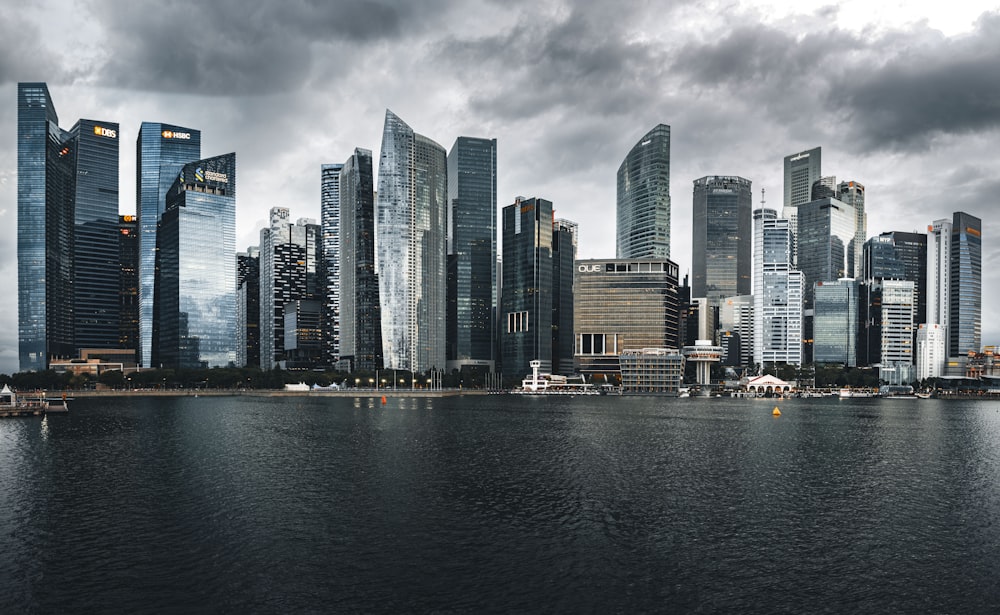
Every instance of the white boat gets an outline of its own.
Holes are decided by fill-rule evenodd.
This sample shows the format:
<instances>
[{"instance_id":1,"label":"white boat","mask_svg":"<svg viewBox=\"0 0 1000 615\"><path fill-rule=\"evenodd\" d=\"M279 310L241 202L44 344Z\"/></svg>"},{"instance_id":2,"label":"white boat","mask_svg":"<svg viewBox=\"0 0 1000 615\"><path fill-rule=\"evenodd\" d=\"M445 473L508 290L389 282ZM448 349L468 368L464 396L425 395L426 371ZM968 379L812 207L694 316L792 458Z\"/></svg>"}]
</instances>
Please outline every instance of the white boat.
<instances>
[{"instance_id":1,"label":"white boat","mask_svg":"<svg viewBox=\"0 0 1000 615\"><path fill-rule=\"evenodd\" d=\"M540 373L541 362L537 359L529 362L533 372L522 380L522 386L511 392L517 394L542 395L601 395L600 391L591 384L586 383L582 375L572 377L554 374Z\"/></svg>"}]
</instances>

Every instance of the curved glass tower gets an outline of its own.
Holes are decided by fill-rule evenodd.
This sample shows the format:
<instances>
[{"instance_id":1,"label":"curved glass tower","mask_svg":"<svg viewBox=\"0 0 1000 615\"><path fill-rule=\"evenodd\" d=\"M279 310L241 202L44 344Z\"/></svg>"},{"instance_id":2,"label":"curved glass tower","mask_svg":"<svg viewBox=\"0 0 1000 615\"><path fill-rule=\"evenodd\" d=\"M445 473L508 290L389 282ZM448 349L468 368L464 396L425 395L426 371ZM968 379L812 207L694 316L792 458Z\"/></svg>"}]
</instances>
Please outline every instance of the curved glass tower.
<instances>
[{"instance_id":1,"label":"curved glass tower","mask_svg":"<svg viewBox=\"0 0 1000 615\"><path fill-rule=\"evenodd\" d=\"M647 133L630 151L619 168L617 175L617 236L616 251L618 259L652 258L669 259L670 252L670 126L660 123Z\"/></svg>"},{"instance_id":2,"label":"curved glass tower","mask_svg":"<svg viewBox=\"0 0 1000 615\"><path fill-rule=\"evenodd\" d=\"M420 372L431 368L444 369L446 357L446 290L447 158L445 149L435 142L415 132L396 115L387 109L380 158L377 211L378 269L385 367Z\"/></svg>"}]
</instances>

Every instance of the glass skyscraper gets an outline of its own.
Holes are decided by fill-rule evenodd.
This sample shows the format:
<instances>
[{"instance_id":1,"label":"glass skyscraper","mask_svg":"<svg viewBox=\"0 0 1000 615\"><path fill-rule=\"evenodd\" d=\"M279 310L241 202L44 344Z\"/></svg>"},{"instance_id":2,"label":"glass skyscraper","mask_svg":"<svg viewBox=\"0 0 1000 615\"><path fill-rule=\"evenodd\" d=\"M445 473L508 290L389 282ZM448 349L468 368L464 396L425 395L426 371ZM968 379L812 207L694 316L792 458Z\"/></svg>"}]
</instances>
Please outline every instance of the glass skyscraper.
<instances>
[{"instance_id":1,"label":"glass skyscraper","mask_svg":"<svg viewBox=\"0 0 1000 615\"><path fill-rule=\"evenodd\" d=\"M496 178L497 139L458 137L448 155L448 230L447 365L449 369L469 366L494 367L495 332L494 313L496 302Z\"/></svg>"},{"instance_id":2,"label":"glass skyscraper","mask_svg":"<svg viewBox=\"0 0 1000 615\"><path fill-rule=\"evenodd\" d=\"M616 257L620 259L637 259L641 258L670 259L670 247L671 201L670 196L670 126L659 124L643 136L629 152L617 171L617 230Z\"/></svg>"},{"instance_id":3,"label":"glass skyscraper","mask_svg":"<svg viewBox=\"0 0 1000 615\"><path fill-rule=\"evenodd\" d=\"M795 236L798 231L798 207L813 200L812 195L813 185L822 178L821 171L821 147L811 149L784 157L784 187L782 218L789 220L792 232ZM797 254L793 251L793 264L797 264Z\"/></svg>"},{"instance_id":4,"label":"glass skyscraper","mask_svg":"<svg viewBox=\"0 0 1000 615\"><path fill-rule=\"evenodd\" d=\"M833 282L849 276L853 263L853 243L856 236L854 208L834 198L826 198L809 202L798 207L798 231L796 235L798 261L797 265L805 277L806 283L806 309L812 308L812 295L816 282Z\"/></svg>"},{"instance_id":5,"label":"glass skyscraper","mask_svg":"<svg viewBox=\"0 0 1000 615\"><path fill-rule=\"evenodd\" d=\"M231 153L189 163L183 166L166 196L166 207L157 229L157 273L154 283L154 322L152 342L152 362L155 367L180 368L224 367L236 363L236 254L235 249L236 155Z\"/></svg>"},{"instance_id":6,"label":"glass skyscraper","mask_svg":"<svg viewBox=\"0 0 1000 615\"><path fill-rule=\"evenodd\" d=\"M260 367L260 248L251 246L245 252L237 253L237 282L236 317L237 321L236 342L236 366L241 367Z\"/></svg>"},{"instance_id":7,"label":"glass skyscraper","mask_svg":"<svg viewBox=\"0 0 1000 615\"><path fill-rule=\"evenodd\" d=\"M979 352L981 347L982 277L982 224L979 218L964 212L954 212L951 231L950 285L951 289L949 300L950 304L948 329L950 357L962 356L971 351Z\"/></svg>"},{"instance_id":8,"label":"glass skyscraper","mask_svg":"<svg viewBox=\"0 0 1000 615\"><path fill-rule=\"evenodd\" d=\"M121 215L119 219L119 259L121 276L120 291L119 348L133 351L134 355L132 359L133 364L138 361L139 345L138 260L139 256L138 239L138 227L135 215Z\"/></svg>"},{"instance_id":9,"label":"glass skyscraper","mask_svg":"<svg viewBox=\"0 0 1000 615\"><path fill-rule=\"evenodd\" d=\"M692 295L697 298L706 297L716 306L722 298L751 293L752 255L752 221L751 182L744 178L732 176L709 176L694 180L693 207Z\"/></svg>"},{"instance_id":10,"label":"glass skyscraper","mask_svg":"<svg viewBox=\"0 0 1000 615\"><path fill-rule=\"evenodd\" d=\"M380 158L377 212L379 287L382 306L382 331L385 367L420 372L433 368L444 369L446 362L446 294L447 182L447 157L444 148L435 142L415 132L396 115L387 109Z\"/></svg>"},{"instance_id":11,"label":"glass skyscraper","mask_svg":"<svg viewBox=\"0 0 1000 615\"><path fill-rule=\"evenodd\" d=\"M501 303L499 311L502 369L508 379L522 376L530 370L530 361L540 360L542 372L552 372L553 308L553 232L554 222L552 202L539 198L519 199L502 209L503 250Z\"/></svg>"},{"instance_id":12,"label":"glass skyscraper","mask_svg":"<svg viewBox=\"0 0 1000 615\"><path fill-rule=\"evenodd\" d=\"M46 83L18 83L18 208L19 356L21 370L45 370L52 358L75 358L81 348L117 348L119 344L120 308L120 289L118 205L118 124L84 119L80 119L69 132L61 129Z\"/></svg>"},{"instance_id":13,"label":"glass skyscraper","mask_svg":"<svg viewBox=\"0 0 1000 615\"><path fill-rule=\"evenodd\" d=\"M149 367L151 355L157 224L166 207L166 195L184 165L201 159L201 139L199 130L161 123L143 122L140 127L136 148L136 211L139 227L139 289L140 365Z\"/></svg>"},{"instance_id":14,"label":"glass skyscraper","mask_svg":"<svg viewBox=\"0 0 1000 615\"><path fill-rule=\"evenodd\" d=\"M341 325L340 321L342 300L341 295L341 245L342 237L340 191L341 171L343 164L322 164L321 169L321 215L322 251L322 271L324 279L323 304L323 354L327 365L334 366L340 358L341 350Z\"/></svg>"},{"instance_id":15,"label":"glass skyscraper","mask_svg":"<svg viewBox=\"0 0 1000 615\"><path fill-rule=\"evenodd\" d=\"M383 351L378 279L375 268L375 219L374 186L372 152L358 147L341 169L339 191L341 239L339 245L341 265L340 290L340 357L350 361L351 370L374 370L383 368Z\"/></svg>"},{"instance_id":16,"label":"glass skyscraper","mask_svg":"<svg viewBox=\"0 0 1000 615\"><path fill-rule=\"evenodd\" d=\"M865 187L857 181L844 181L839 184L836 196L838 200L852 207L855 213L855 235L852 245L853 258L849 265L849 277L858 278L862 276L863 247L867 237L867 215L865 207Z\"/></svg>"},{"instance_id":17,"label":"glass skyscraper","mask_svg":"<svg viewBox=\"0 0 1000 615\"><path fill-rule=\"evenodd\" d=\"M858 284L856 280L847 278L835 281L819 281L814 284L814 343L813 348L815 363L835 363L850 367L857 366L858 308Z\"/></svg>"},{"instance_id":18,"label":"glass skyscraper","mask_svg":"<svg viewBox=\"0 0 1000 615\"><path fill-rule=\"evenodd\" d=\"M754 339L753 344L754 362L759 365L782 363L800 365L803 359L803 328L804 276L792 266L794 239L789 220L778 218L776 210L761 208L754 211L756 268L754 279Z\"/></svg>"}]
</instances>

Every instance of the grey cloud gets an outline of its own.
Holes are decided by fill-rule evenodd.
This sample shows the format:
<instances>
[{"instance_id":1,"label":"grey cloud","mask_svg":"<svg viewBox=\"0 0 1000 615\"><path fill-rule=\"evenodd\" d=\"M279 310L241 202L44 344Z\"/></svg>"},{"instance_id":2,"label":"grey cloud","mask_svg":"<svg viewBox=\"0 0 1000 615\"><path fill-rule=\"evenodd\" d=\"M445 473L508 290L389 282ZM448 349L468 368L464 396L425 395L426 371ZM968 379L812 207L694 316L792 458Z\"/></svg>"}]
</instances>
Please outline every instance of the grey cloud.
<instances>
[{"instance_id":1,"label":"grey cloud","mask_svg":"<svg viewBox=\"0 0 1000 615\"><path fill-rule=\"evenodd\" d=\"M420 6L401 1L331 3L314 0L292 0L285 2L246 3L241 0L220 0L207 3L193 1L147 4L107 0L98 12L106 15L108 59L102 70L103 84L143 90L186 92L207 95L247 95L296 90L303 86L316 59L312 47L314 43L335 43L339 53L324 55L334 65L358 54L363 46L374 41L396 39L405 34L420 31L431 15L444 10L440 2Z\"/></svg>"},{"instance_id":2,"label":"grey cloud","mask_svg":"<svg viewBox=\"0 0 1000 615\"><path fill-rule=\"evenodd\" d=\"M44 39L38 27L24 20L16 11L9 8L0 8L0 84L21 81L56 81L63 78L64 73L57 58L41 44Z\"/></svg>"}]
</instances>

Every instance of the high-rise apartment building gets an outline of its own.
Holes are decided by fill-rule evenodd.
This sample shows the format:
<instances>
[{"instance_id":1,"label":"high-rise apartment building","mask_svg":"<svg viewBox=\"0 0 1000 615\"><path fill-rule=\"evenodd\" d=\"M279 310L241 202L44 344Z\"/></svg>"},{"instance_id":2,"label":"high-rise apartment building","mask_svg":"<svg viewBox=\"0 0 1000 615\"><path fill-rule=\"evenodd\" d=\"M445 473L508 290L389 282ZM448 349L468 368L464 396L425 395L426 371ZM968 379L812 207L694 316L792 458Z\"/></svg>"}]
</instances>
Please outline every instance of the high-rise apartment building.
<instances>
[{"instance_id":1,"label":"high-rise apartment building","mask_svg":"<svg viewBox=\"0 0 1000 615\"><path fill-rule=\"evenodd\" d=\"M617 229L616 258L621 259L670 259L670 234L671 212L670 187L670 126L659 124L643 136L625 157L617 172Z\"/></svg>"},{"instance_id":2,"label":"high-rise apartment building","mask_svg":"<svg viewBox=\"0 0 1000 615\"><path fill-rule=\"evenodd\" d=\"M979 218L964 212L954 212L951 231L950 286L949 300L950 304L948 328L950 357L964 356L970 351L981 352L982 280L982 224Z\"/></svg>"},{"instance_id":3,"label":"high-rise apartment building","mask_svg":"<svg viewBox=\"0 0 1000 615\"><path fill-rule=\"evenodd\" d=\"M235 250L236 158L234 152L189 163L183 166L166 196L166 207L157 229L156 276L154 283L154 322L151 354L153 366L168 368L226 367L236 363L236 254Z\"/></svg>"},{"instance_id":4,"label":"high-rise apartment building","mask_svg":"<svg viewBox=\"0 0 1000 615\"><path fill-rule=\"evenodd\" d=\"M68 132L59 127L58 117L45 83L18 83L18 208L19 358L22 371L47 369L50 359L75 357L82 348L118 348L120 332L120 289L118 205L118 127L117 123L80 119Z\"/></svg>"},{"instance_id":5,"label":"high-rise apartment building","mask_svg":"<svg viewBox=\"0 0 1000 615\"><path fill-rule=\"evenodd\" d=\"M184 165L201 159L201 131L174 125L154 122L142 122L136 144L136 212L139 229L139 289L140 365L150 367L152 337L157 223L166 209L166 196Z\"/></svg>"},{"instance_id":6,"label":"high-rise apartment building","mask_svg":"<svg viewBox=\"0 0 1000 615\"><path fill-rule=\"evenodd\" d=\"M360 370L374 370L383 368L383 347L381 331L381 314L378 279L375 267L375 211L372 154L370 150L357 148L341 169L339 194L341 238L339 244L340 274L340 360L348 363L343 369Z\"/></svg>"},{"instance_id":7,"label":"high-rise apartment building","mask_svg":"<svg viewBox=\"0 0 1000 615\"><path fill-rule=\"evenodd\" d=\"M383 351L386 367L420 372L432 369L443 369L446 364L446 294L447 184L447 158L444 148L435 142L415 132L395 114L387 109L381 148L377 202L378 272L382 322Z\"/></svg>"},{"instance_id":8,"label":"high-rise apartment building","mask_svg":"<svg viewBox=\"0 0 1000 615\"><path fill-rule=\"evenodd\" d=\"M734 176L709 176L694 180L693 204L692 296L707 298L717 306L722 298L737 295L747 295L751 294L752 254L752 218L751 181Z\"/></svg>"},{"instance_id":9,"label":"high-rise apartment building","mask_svg":"<svg viewBox=\"0 0 1000 615\"><path fill-rule=\"evenodd\" d=\"M799 365L803 362L803 317L805 286L804 275L793 267L792 260L794 237L789 219L778 219L776 210L761 208L754 211L755 234L754 317L754 334L753 349L754 363L761 365L779 363Z\"/></svg>"},{"instance_id":10,"label":"high-rise apartment building","mask_svg":"<svg viewBox=\"0 0 1000 615\"><path fill-rule=\"evenodd\" d=\"M262 369L272 369L277 366L286 364L286 304L299 300L319 300L322 293L319 264L321 236L320 226L310 219L300 219L295 223L290 222L290 211L286 208L276 207L271 209L269 228L260 230L260 365ZM322 361L317 348L309 348L318 351L307 358L297 356L298 365L307 360L316 368Z\"/></svg>"},{"instance_id":11,"label":"high-rise apartment building","mask_svg":"<svg viewBox=\"0 0 1000 615\"><path fill-rule=\"evenodd\" d=\"M324 358L327 365L333 366L339 361L341 349L341 325L340 321L342 300L341 266L343 260L341 250L342 235L340 189L342 164L322 164L321 169L321 220L322 246L323 303L322 338Z\"/></svg>"},{"instance_id":12,"label":"high-rise apartment building","mask_svg":"<svg viewBox=\"0 0 1000 615\"><path fill-rule=\"evenodd\" d=\"M814 300L813 358L815 363L830 363L853 367L857 365L858 307L858 283L855 279L846 278L834 281L819 281L815 283Z\"/></svg>"},{"instance_id":13,"label":"high-rise apartment building","mask_svg":"<svg viewBox=\"0 0 1000 615\"><path fill-rule=\"evenodd\" d=\"M812 200L812 189L814 184L822 178L821 169L821 147L811 149L784 157L784 191L783 206L781 217L790 221L790 225L793 235L797 234L798 224L798 207ZM796 253L793 251L793 264L797 264Z\"/></svg>"},{"instance_id":14,"label":"high-rise apartment building","mask_svg":"<svg viewBox=\"0 0 1000 615\"><path fill-rule=\"evenodd\" d=\"M584 374L615 374L621 372L620 357L625 351L640 351L644 349L667 349L676 353L678 348L678 266L669 260L651 259L599 259L576 261L574 296L575 359L577 371Z\"/></svg>"},{"instance_id":15,"label":"high-rise apartment building","mask_svg":"<svg viewBox=\"0 0 1000 615\"><path fill-rule=\"evenodd\" d=\"M133 351L132 363L137 363L139 354L139 296L138 283L139 237L137 220L135 215L121 215L119 219L119 266L120 270L119 305L119 339L118 348Z\"/></svg>"},{"instance_id":16,"label":"high-rise apartment building","mask_svg":"<svg viewBox=\"0 0 1000 615\"><path fill-rule=\"evenodd\" d=\"M454 369L469 367L494 368L495 331L494 318L496 302L496 247L497 225L496 173L497 139L458 137L447 157L448 172L447 301L447 368Z\"/></svg>"}]
</instances>

